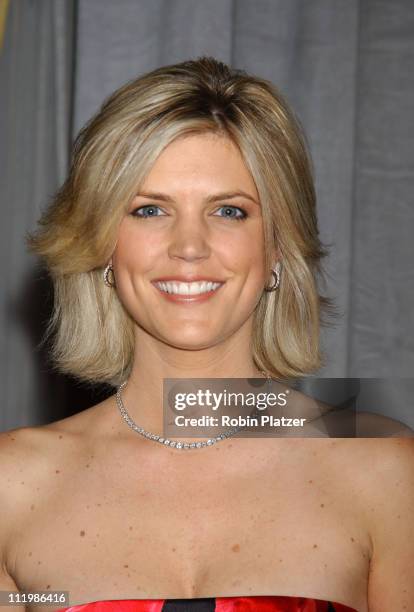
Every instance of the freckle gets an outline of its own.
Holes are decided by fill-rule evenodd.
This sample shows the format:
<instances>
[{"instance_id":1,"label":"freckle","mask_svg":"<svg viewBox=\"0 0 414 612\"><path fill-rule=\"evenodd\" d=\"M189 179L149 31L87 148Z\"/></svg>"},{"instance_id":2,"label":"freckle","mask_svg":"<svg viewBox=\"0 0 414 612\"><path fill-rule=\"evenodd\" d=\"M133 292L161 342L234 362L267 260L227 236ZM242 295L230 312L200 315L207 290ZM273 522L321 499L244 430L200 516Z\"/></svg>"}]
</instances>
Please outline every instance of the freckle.
<instances>
[{"instance_id":1,"label":"freckle","mask_svg":"<svg viewBox=\"0 0 414 612\"><path fill-rule=\"evenodd\" d=\"M38 563L39 564L41 564L43 562L39 560Z\"/></svg>"},{"instance_id":2,"label":"freckle","mask_svg":"<svg viewBox=\"0 0 414 612\"><path fill-rule=\"evenodd\" d=\"M101 503L99 503L95 504L99 507L101 507Z\"/></svg>"},{"instance_id":3,"label":"freckle","mask_svg":"<svg viewBox=\"0 0 414 612\"><path fill-rule=\"evenodd\" d=\"M308 480L308 483L313 483L313 480L309 479L311 480Z\"/></svg>"},{"instance_id":4,"label":"freckle","mask_svg":"<svg viewBox=\"0 0 414 612\"><path fill-rule=\"evenodd\" d=\"M350 537L350 539L352 542L356 542L355 541L353 537Z\"/></svg>"},{"instance_id":5,"label":"freckle","mask_svg":"<svg viewBox=\"0 0 414 612\"><path fill-rule=\"evenodd\" d=\"M28 555L29 557L32 556L32 552L29 552Z\"/></svg>"},{"instance_id":6,"label":"freckle","mask_svg":"<svg viewBox=\"0 0 414 612\"><path fill-rule=\"evenodd\" d=\"M280 557L279 562L283 562L283 559L281 558Z\"/></svg>"},{"instance_id":7,"label":"freckle","mask_svg":"<svg viewBox=\"0 0 414 612\"><path fill-rule=\"evenodd\" d=\"M327 568L327 564L325 563L324 562L324 567Z\"/></svg>"},{"instance_id":8,"label":"freckle","mask_svg":"<svg viewBox=\"0 0 414 612\"><path fill-rule=\"evenodd\" d=\"M134 529L133 528L132 526L129 526L129 529L130 531Z\"/></svg>"},{"instance_id":9,"label":"freckle","mask_svg":"<svg viewBox=\"0 0 414 612\"><path fill-rule=\"evenodd\" d=\"M130 566L128 564L123 564L125 565L122 567L127 568Z\"/></svg>"},{"instance_id":10,"label":"freckle","mask_svg":"<svg viewBox=\"0 0 414 612\"><path fill-rule=\"evenodd\" d=\"M56 474L60 473L60 470L55 470L55 472Z\"/></svg>"},{"instance_id":11,"label":"freckle","mask_svg":"<svg viewBox=\"0 0 414 612\"><path fill-rule=\"evenodd\" d=\"M313 548L317 548L318 547L316 543L315 545L314 543Z\"/></svg>"},{"instance_id":12,"label":"freckle","mask_svg":"<svg viewBox=\"0 0 414 612\"><path fill-rule=\"evenodd\" d=\"M252 513L250 516L251 521L252 520L254 519L254 515Z\"/></svg>"},{"instance_id":13,"label":"freckle","mask_svg":"<svg viewBox=\"0 0 414 612\"><path fill-rule=\"evenodd\" d=\"M86 468L89 468L90 466L89 462L88 464L85 465Z\"/></svg>"},{"instance_id":14,"label":"freckle","mask_svg":"<svg viewBox=\"0 0 414 612\"><path fill-rule=\"evenodd\" d=\"M325 506L324 503L321 503L320 506L321 507L323 508Z\"/></svg>"},{"instance_id":15,"label":"freckle","mask_svg":"<svg viewBox=\"0 0 414 612\"><path fill-rule=\"evenodd\" d=\"M397 515L397 519L400 519L401 517L401 515Z\"/></svg>"},{"instance_id":16,"label":"freckle","mask_svg":"<svg viewBox=\"0 0 414 612\"><path fill-rule=\"evenodd\" d=\"M61 435L59 435L59 439L62 439L64 437Z\"/></svg>"},{"instance_id":17,"label":"freckle","mask_svg":"<svg viewBox=\"0 0 414 612\"><path fill-rule=\"evenodd\" d=\"M49 589L51 585L50 584L46 586L46 589Z\"/></svg>"},{"instance_id":18,"label":"freckle","mask_svg":"<svg viewBox=\"0 0 414 612\"><path fill-rule=\"evenodd\" d=\"M239 552L240 550L240 545L238 544L236 544L232 546L231 550L234 552Z\"/></svg>"},{"instance_id":19,"label":"freckle","mask_svg":"<svg viewBox=\"0 0 414 612\"><path fill-rule=\"evenodd\" d=\"M86 509L89 509L91 507L88 505L87 504Z\"/></svg>"},{"instance_id":20,"label":"freckle","mask_svg":"<svg viewBox=\"0 0 414 612\"><path fill-rule=\"evenodd\" d=\"M30 510L34 510L35 507L33 503L32 505L31 503Z\"/></svg>"},{"instance_id":21,"label":"freckle","mask_svg":"<svg viewBox=\"0 0 414 612\"><path fill-rule=\"evenodd\" d=\"M80 535L81 537L85 536L85 531L83 530L80 531Z\"/></svg>"},{"instance_id":22,"label":"freckle","mask_svg":"<svg viewBox=\"0 0 414 612\"><path fill-rule=\"evenodd\" d=\"M176 552L176 548L174 547L170 550L172 550L172 552Z\"/></svg>"},{"instance_id":23,"label":"freckle","mask_svg":"<svg viewBox=\"0 0 414 612\"><path fill-rule=\"evenodd\" d=\"M21 481L21 484L24 485L25 484L24 481Z\"/></svg>"}]
</instances>

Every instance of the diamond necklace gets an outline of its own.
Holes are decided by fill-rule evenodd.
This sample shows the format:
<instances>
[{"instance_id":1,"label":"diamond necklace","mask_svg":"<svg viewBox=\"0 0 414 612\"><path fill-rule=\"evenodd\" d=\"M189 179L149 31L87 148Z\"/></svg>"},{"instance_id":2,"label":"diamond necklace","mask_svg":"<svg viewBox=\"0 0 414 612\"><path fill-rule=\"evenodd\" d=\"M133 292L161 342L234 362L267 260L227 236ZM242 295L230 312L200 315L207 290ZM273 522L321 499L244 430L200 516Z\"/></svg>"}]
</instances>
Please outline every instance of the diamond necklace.
<instances>
[{"instance_id":1,"label":"diamond necklace","mask_svg":"<svg viewBox=\"0 0 414 612\"><path fill-rule=\"evenodd\" d=\"M189 443L182 441L171 440L150 432L137 425L128 413L123 403L121 393L128 381L126 381L118 387L116 394L116 401L119 411L129 427L147 439L152 440L169 447L181 450L196 449L202 448L207 446L211 446L234 435L245 428L247 426L235 427L228 430L227 431L205 441ZM260 372L266 377L268 386L271 384L272 379L269 375L262 371ZM255 416L259 412L256 407L250 416Z\"/></svg>"}]
</instances>

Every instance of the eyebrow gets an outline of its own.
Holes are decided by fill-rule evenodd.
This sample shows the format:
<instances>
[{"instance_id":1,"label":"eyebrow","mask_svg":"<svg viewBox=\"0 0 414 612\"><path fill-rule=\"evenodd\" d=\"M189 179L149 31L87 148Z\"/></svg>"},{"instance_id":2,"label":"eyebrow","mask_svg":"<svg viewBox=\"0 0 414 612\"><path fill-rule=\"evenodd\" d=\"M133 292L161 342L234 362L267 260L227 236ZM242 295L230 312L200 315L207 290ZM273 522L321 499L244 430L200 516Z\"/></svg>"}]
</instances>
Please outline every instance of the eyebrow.
<instances>
[{"instance_id":1,"label":"eyebrow","mask_svg":"<svg viewBox=\"0 0 414 612\"><path fill-rule=\"evenodd\" d=\"M252 196L245 192L241 190L237 191L223 192L212 195L205 198L205 202L209 203L225 199L232 199L238 197L242 197L246 198L250 200L255 204L260 205ZM138 192L135 197L141 197L154 199L171 203L174 202L174 199L167 195L159 192Z\"/></svg>"}]
</instances>

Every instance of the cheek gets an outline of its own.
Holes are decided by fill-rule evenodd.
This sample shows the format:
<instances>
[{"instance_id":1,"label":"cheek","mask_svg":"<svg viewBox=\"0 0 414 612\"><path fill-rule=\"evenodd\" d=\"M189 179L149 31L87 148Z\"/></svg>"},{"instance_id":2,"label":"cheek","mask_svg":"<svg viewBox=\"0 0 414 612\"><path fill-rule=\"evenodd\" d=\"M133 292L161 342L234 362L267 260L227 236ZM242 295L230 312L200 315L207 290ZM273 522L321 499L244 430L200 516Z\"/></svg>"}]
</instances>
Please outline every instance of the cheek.
<instances>
[{"instance_id":1,"label":"cheek","mask_svg":"<svg viewBox=\"0 0 414 612\"><path fill-rule=\"evenodd\" d=\"M113 261L114 267L131 271L145 271L151 264L159 254L161 241L158 236L152 234L143 228L134 227L132 223L124 222L119 231L117 245L113 255Z\"/></svg>"},{"instance_id":2,"label":"cheek","mask_svg":"<svg viewBox=\"0 0 414 612\"><path fill-rule=\"evenodd\" d=\"M265 275L264 265L265 257L262 235L257 231L250 231L241 236L228 237L217 243L217 252L221 252L222 256L222 260L228 262L230 268L245 274L251 282L260 284Z\"/></svg>"}]
</instances>

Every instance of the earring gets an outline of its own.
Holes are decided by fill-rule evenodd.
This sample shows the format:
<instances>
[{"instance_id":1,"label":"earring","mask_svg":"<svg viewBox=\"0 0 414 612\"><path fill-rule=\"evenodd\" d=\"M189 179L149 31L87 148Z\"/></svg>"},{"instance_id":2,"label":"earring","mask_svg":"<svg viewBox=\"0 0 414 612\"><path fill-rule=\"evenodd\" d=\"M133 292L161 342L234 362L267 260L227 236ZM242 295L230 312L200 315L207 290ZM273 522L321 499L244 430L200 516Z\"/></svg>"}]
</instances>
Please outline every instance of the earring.
<instances>
[{"instance_id":1,"label":"earring","mask_svg":"<svg viewBox=\"0 0 414 612\"><path fill-rule=\"evenodd\" d=\"M281 265L278 261L275 267L275 268L271 270L272 274L274 278L274 284L269 287L265 287L264 290L268 292L270 292L274 291L278 288L280 281L280 275Z\"/></svg>"},{"instance_id":2,"label":"earring","mask_svg":"<svg viewBox=\"0 0 414 612\"><path fill-rule=\"evenodd\" d=\"M103 275L104 282L106 286L111 287L115 287L115 281L112 264L108 264L105 269ZM111 283L110 277L110 273L112 277L112 281Z\"/></svg>"}]
</instances>

